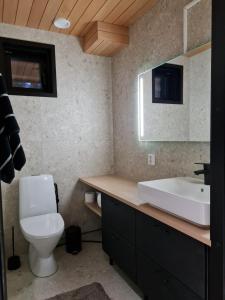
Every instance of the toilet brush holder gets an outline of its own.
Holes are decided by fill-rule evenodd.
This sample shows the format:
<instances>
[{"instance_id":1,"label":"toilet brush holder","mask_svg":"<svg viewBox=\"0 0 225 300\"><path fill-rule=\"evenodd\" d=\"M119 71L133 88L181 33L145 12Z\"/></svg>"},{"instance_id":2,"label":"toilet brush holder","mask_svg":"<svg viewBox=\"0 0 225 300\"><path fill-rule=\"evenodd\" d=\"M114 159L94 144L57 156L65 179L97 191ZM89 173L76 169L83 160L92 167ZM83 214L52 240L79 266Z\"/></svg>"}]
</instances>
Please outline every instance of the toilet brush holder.
<instances>
[{"instance_id":1,"label":"toilet brush holder","mask_svg":"<svg viewBox=\"0 0 225 300\"><path fill-rule=\"evenodd\" d=\"M8 270L16 270L21 267L20 257L15 255L14 237L14 227L12 227L12 250L13 254L12 256L8 258Z\"/></svg>"}]
</instances>

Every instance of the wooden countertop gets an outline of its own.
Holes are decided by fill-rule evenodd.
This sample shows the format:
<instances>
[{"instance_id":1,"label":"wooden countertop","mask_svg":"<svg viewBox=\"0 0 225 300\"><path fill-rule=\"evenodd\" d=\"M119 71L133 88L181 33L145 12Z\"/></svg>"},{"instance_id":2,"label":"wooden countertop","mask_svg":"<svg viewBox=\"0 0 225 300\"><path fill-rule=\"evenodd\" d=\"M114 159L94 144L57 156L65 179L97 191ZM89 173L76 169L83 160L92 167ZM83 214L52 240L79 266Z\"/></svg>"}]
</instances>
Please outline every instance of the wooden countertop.
<instances>
[{"instance_id":1,"label":"wooden countertop","mask_svg":"<svg viewBox=\"0 0 225 300\"><path fill-rule=\"evenodd\" d=\"M141 212L154 218L165 224L166 224L187 235L211 247L210 230L208 229L201 228L176 217L168 213L162 211L153 207L148 204L144 204L140 205L140 201L138 198L137 183L133 181L113 175L108 175L106 176L101 176L85 178L80 178L80 181L94 188L99 191L103 192L108 195L136 209Z\"/></svg>"}]
</instances>

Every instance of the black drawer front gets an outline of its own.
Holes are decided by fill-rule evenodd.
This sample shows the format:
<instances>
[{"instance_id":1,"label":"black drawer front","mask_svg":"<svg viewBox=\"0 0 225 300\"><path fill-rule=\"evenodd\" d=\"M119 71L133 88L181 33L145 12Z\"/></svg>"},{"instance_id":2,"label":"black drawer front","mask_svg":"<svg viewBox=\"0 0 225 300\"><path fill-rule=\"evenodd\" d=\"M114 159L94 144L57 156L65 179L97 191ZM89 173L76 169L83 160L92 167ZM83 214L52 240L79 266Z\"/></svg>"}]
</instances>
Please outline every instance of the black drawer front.
<instances>
[{"instance_id":1,"label":"black drawer front","mask_svg":"<svg viewBox=\"0 0 225 300\"><path fill-rule=\"evenodd\" d=\"M103 230L102 234L103 244L103 250L108 254L110 258L112 258L119 267L125 272L136 282L136 261L135 250L134 246L130 245L127 241L113 233L108 231Z\"/></svg>"},{"instance_id":2,"label":"black drawer front","mask_svg":"<svg viewBox=\"0 0 225 300\"><path fill-rule=\"evenodd\" d=\"M205 298L206 264L206 247L198 242L167 226L143 214L137 213L137 246L140 251L160 265L170 273L174 275L178 279L188 286L197 294L203 298Z\"/></svg>"},{"instance_id":3,"label":"black drawer front","mask_svg":"<svg viewBox=\"0 0 225 300\"><path fill-rule=\"evenodd\" d=\"M162 268L154 262L148 259L142 255L138 255L137 274L137 280L138 284L143 291L145 295L146 295L152 300L204 300L192 292L192 291L173 276L167 272Z\"/></svg>"},{"instance_id":4,"label":"black drawer front","mask_svg":"<svg viewBox=\"0 0 225 300\"><path fill-rule=\"evenodd\" d=\"M102 197L102 227L106 229L114 232L118 235L123 237L124 238L133 245L135 242L135 210L117 200L114 199L104 194Z\"/></svg>"}]
</instances>

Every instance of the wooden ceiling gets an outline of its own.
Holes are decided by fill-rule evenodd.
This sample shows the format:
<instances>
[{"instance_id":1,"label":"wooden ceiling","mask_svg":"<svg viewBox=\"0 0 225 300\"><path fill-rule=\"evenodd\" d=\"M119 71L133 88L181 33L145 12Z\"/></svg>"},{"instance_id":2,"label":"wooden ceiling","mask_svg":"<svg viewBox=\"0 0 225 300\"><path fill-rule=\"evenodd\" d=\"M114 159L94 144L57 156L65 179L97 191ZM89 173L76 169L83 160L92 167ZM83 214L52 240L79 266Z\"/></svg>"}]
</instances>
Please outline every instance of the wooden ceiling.
<instances>
[{"instance_id":1,"label":"wooden ceiling","mask_svg":"<svg viewBox=\"0 0 225 300\"><path fill-rule=\"evenodd\" d=\"M7 23L41 29L51 31L74 35L82 37L89 31L95 21L100 21L113 24L128 26L136 21L136 19L146 13L155 4L156 0L0 0L0 22ZM71 23L71 28L64 30L60 30L54 27L53 23L54 19L59 17L63 17L69 19Z\"/></svg>"}]
</instances>

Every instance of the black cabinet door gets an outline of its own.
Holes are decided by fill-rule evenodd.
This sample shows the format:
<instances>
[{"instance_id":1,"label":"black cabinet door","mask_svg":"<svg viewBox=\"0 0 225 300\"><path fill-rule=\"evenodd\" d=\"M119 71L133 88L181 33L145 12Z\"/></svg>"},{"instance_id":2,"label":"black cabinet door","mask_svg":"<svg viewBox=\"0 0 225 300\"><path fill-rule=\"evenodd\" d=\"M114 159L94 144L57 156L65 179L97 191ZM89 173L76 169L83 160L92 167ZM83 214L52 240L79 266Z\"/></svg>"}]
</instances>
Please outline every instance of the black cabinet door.
<instances>
[{"instance_id":1,"label":"black cabinet door","mask_svg":"<svg viewBox=\"0 0 225 300\"><path fill-rule=\"evenodd\" d=\"M103 229L109 230L113 232L127 240L127 241L133 245L135 244L135 210L119 201L112 198L107 195L103 194L102 199L102 223Z\"/></svg>"},{"instance_id":2,"label":"black cabinet door","mask_svg":"<svg viewBox=\"0 0 225 300\"><path fill-rule=\"evenodd\" d=\"M172 274L179 280L189 287L197 294L204 299L206 296L206 271L207 251L206 246L191 238L161 223L150 217L140 213L137 213L136 225L137 227L137 244L138 252L140 251Z\"/></svg>"},{"instance_id":3,"label":"black cabinet door","mask_svg":"<svg viewBox=\"0 0 225 300\"><path fill-rule=\"evenodd\" d=\"M138 253L137 274L137 280L138 284L146 296L147 295L149 298L149 300L204 300L194 293L187 287L173 276L166 271L160 266L151 260L146 258L145 256Z\"/></svg>"},{"instance_id":4,"label":"black cabinet door","mask_svg":"<svg viewBox=\"0 0 225 300\"><path fill-rule=\"evenodd\" d=\"M102 222L103 248L106 253L138 284L145 294L150 296L150 300L207 300L207 267L208 247L193 239L158 221L104 194L102 197Z\"/></svg>"},{"instance_id":5,"label":"black cabinet door","mask_svg":"<svg viewBox=\"0 0 225 300\"><path fill-rule=\"evenodd\" d=\"M116 264L124 271L136 282L136 266L135 243L135 210L126 205L123 204L117 200L115 200L110 197L106 195L103 195L102 200L102 243L103 249Z\"/></svg>"},{"instance_id":6,"label":"black cabinet door","mask_svg":"<svg viewBox=\"0 0 225 300\"><path fill-rule=\"evenodd\" d=\"M126 240L112 232L103 230L103 249L116 264L135 282L136 282L136 261L135 250L134 246L130 245Z\"/></svg>"}]
</instances>

